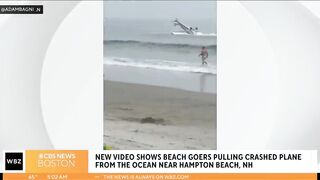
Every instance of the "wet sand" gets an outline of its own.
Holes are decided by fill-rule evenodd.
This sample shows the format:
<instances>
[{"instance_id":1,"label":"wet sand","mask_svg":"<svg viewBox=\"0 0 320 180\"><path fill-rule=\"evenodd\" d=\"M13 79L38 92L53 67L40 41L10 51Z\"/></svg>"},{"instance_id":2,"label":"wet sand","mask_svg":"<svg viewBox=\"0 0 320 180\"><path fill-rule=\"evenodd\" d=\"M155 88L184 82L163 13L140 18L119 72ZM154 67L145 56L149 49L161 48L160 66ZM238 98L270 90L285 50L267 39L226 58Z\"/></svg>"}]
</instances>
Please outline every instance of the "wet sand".
<instances>
[{"instance_id":1,"label":"wet sand","mask_svg":"<svg viewBox=\"0 0 320 180\"><path fill-rule=\"evenodd\" d=\"M216 149L216 95L209 93L200 93L170 88L154 86L115 82L105 80L104 87L104 109L105 113L104 118L104 143L114 149L173 149Z\"/></svg>"}]
</instances>

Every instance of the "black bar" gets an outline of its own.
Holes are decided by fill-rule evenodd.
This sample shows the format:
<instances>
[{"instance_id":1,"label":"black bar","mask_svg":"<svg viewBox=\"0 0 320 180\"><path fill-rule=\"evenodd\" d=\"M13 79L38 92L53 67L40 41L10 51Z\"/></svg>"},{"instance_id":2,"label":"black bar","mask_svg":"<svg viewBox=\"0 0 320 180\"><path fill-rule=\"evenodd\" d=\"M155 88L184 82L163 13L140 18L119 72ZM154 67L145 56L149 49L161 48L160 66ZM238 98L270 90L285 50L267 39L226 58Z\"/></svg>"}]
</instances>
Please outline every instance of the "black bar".
<instances>
[{"instance_id":1,"label":"black bar","mask_svg":"<svg viewBox=\"0 0 320 180\"><path fill-rule=\"evenodd\" d=\"M320 180L320 173L317 173L317 180Z\"/></svg>"},{"instance_id":2,"label":"black bar","mask_svg":"<svg viewBox=\"0 0 320 180\"><path fill-rule=\"evenodd\" d=\"M0 14L43 14L43 5L0 5Z\"/></svg>"},{"instance_id":3,"label":"black bar","mask_svg":"<svg viewBox=\"0 0 320 180\"><path fill-rule=\"evenodd\" d=\"M0 173L0 180L3 180L3 175L4 174Z\"/></svg>"}]
</instances>

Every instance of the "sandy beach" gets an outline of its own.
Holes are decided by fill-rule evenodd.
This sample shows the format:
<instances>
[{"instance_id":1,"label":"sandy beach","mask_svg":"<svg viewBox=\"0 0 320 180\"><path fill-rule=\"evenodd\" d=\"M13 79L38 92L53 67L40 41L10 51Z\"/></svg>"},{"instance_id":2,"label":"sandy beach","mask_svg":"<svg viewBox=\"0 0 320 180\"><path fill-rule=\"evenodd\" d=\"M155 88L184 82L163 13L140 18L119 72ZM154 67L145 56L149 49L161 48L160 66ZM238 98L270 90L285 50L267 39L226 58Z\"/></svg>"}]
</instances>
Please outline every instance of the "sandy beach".
<instances>
[{"instance_id":1,"label":"sandy beach","mask_svg":"<svg viewBox=\"0 0 320 180\"><path fill-rule=\"evenodd\" d=\"M122 149L124 150L139 149L216 149L216 95L211 93L201 93L182 90L173 88L116 82L105 80L104 85L104 130L104 143L114 149Z\"/></svg>"}]
</instances>

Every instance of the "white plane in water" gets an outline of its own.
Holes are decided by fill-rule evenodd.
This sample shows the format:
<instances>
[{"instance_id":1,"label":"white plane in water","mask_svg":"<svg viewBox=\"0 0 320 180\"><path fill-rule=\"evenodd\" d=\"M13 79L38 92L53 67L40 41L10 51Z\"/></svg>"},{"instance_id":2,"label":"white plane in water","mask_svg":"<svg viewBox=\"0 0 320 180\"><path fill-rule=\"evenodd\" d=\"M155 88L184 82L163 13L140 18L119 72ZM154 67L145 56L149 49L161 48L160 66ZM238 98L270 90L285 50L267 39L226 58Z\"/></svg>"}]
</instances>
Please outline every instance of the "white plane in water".
<instances>
[{"instance_id":1,"label":"white plane in water","mask_svg":"<svg viewBox=\"0 0 320 180\"><path fill-rule=\"evenodd\" d=\"M183 31L178 31L170 33L173 35L185 35L202 36L216 36L216 34L214 33L203 33L199 31L198 32L198 27L191 27L186 25L182 23L177 19L176 18L173 22L175 26L179 26L182 30Z\"/></svg>"}]
</instances>

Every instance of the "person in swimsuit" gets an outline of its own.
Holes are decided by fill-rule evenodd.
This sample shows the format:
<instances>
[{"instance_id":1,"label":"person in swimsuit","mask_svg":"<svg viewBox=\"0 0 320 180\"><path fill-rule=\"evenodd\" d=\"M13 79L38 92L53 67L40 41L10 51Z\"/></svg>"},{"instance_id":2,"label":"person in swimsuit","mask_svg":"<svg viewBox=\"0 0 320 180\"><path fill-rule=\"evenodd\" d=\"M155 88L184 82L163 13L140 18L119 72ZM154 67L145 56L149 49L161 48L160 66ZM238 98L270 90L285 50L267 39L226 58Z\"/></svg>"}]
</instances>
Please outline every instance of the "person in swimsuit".
<instances>
[{"instance_id":1,"label":"person in swimsuit","mask_svg":"<svg viewBox=\"0 0 320 180\"><path fill-rule=\"evenodd\" d=\"M208 53L207 48L203 46L199 55L200 56L201 56L202 61L202 65L207 64L208 64L206 61L206 60L208 57Z\"/></svg>"}]
</instances>

